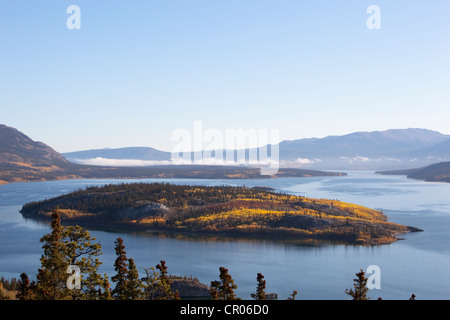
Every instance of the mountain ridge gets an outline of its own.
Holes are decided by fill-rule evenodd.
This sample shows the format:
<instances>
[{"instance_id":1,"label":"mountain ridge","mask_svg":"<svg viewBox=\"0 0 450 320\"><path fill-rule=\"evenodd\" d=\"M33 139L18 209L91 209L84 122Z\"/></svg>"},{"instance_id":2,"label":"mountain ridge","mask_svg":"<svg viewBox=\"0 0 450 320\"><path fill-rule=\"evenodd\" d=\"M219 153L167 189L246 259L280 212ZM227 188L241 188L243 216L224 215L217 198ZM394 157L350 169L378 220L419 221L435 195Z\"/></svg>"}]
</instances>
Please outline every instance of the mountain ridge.
<instances>
[{"instance_id":1,"label":"mountain ridge","mask_svg":"<svg viewBox=\"0 0 450 320\"><path fill-rule=\"evenodd\" d=\"M69 153L88 159L83 164L77 163L71 158L67 158L42 142L34 141L19 130L0 124L0 183L49 180L92 178L220 178L225 179L234 178L261 178L258 168L249 166L204 165L194 164L177 165L170 162L170 153L147 147L134 147L111 149L98 149ZM280 168L277 177L290 177L336 175L346 175L338 172L325 172L320 170L339 170L339 164L346 168L360 169L362 164L377 163L376 172L393 172L432 181L446 180L447 174L445 170L438 176L428 176L424 173L419 175L427 166L450 160L450 136L426 129L415 128L368 132L357 132L341 136L330 136L323 138L310 138L281 141L280 146ZM376 145L380 151L389 146L385 157L402 154L407 155L402 159L389 159L388 164L380 165L379 161L371 159L369 154L360 151L366 149L375 149ZM130 158L138 158L142 165L130 165L135 163L103 165L101 156L126 161ZM307 154L307 150L297 147L301 145L314 145L308 150L312 153L316 149L326 155L319 159L310 156L320 156L320 154ZM89 158L98 156L99 163L93 165L89 163ZM334 150L347 149L337 154L332 157ZM291 148L291 159L286 156ZM408 167L413 169L403 170Z\"/></svg>"},{"instance_id":2,"label":"mountain ridge","mask_svg":"<svg viewBox=\"0 0 450 320\"><path fill-rule=\"evenodd\" d=\"M327 170L372 169L376 170L399 169L403 167L412 165L417 167L426 165L442 160L450 160L450 135L446 135L436 131L418 128L410 128L406 129L393 129L382 131L366 131L356 132L340 136L333 135L322 138L309 138L280 141L279 148L280 164L286 167L293 167L310 168L320 170ZM104 149L91 150L67 153L62 153L66 158L74 163L93 164L120 163L120 161L109 161L113 160L134 160L137 165L142 161L141 165L146 165L160 161L170 161L171 152L161 151L157 157L143 157L138 154L142 152L142 147L130 147L128 148ZM449 145L447 151L439 153L439 144L444 144L447 140ZM154 148L149 148L149 154L155 153ZM105 156L105 151L110 154Z\"/></svg>"},{"instance_id":3,"label":"mountain ridge","mask_svg":"<svg viewBox=\"0 0 450 320\"><path fill-rule=\"evenodd\" d=\"M42 142L36 142L18 130L4 125L0 125L0 184L15 182L21 182L51 180L76 179L98 178L113 179L171 178L204 179L253 179L284 177L334 176L342 176L346 173L334 172L328 172L290 168L281 168L276 174L268 175L262 175L259 167L191 165L163 165L139 167L127 167L83 165L70 162L52 148Z\"/></svg>"}]
</instances>

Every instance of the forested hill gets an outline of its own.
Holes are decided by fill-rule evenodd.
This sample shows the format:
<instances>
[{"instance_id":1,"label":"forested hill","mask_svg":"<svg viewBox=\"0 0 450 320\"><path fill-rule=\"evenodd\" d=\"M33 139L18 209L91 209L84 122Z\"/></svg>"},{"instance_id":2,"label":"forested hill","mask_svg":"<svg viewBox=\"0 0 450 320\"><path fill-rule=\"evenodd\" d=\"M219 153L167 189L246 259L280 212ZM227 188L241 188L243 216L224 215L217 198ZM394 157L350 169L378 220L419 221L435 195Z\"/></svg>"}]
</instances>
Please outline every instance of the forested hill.
<instances>
[{"instance_id":1,"label":"forested hill","mask_svg":"<svg viewBox=\"0 0 450 320\"><path fill-rule=\"evenodd\" d=\"M157 183L149 184L128 184L108 185L101 187L91 187L54 198L25 204L20 212L26 217L37 219L49 219L52 210L58 207L63 222L97 228L118 227L161 232L162 231L191 234L237 236L285 239L323 239L358 244L382 244L397 241L397 235L419 230L415 228L391 223L382 212L364 207L335 200L314 199L273 192L261 187L256 188L221 186L216 187L179 185Z\"/></svg>"},{"instance_id":2,"label":"forested hill","mask_svg":"<svg viewBox=\"0 0 450 320\"><path fill-rule=\"evenodd\" d=\"M16 129L4 125L0 125L0 184L4 183L25 181L48 180L73 177L70 173L78 166L69 162L57 152L50 147L43 143L35 141Z\"/></svg>"}]
</instances>

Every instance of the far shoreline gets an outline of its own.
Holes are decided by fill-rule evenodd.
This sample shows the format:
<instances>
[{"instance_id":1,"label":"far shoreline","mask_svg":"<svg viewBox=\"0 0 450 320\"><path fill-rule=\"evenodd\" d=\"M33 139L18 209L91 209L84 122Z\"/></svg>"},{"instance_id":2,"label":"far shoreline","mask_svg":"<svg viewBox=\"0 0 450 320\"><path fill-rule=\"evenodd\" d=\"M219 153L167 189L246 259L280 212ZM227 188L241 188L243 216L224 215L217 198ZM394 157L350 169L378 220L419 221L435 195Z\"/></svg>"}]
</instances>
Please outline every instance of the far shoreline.
<instances>
[{"instance_id":1,"label":"far shoreline","mask_svg":"<svg viewBox=\"0 0 450 320\"><path fill-rule=\"evenodd\" d=\"M143 176L139 177L133 176L116 177L112 176L111 177L95 176L86 177L82 176L76 176L60 177L53 179L40 178L26 180L19 178L13 181L0 180L0 185L4 185L20 183L25 183L66 181L73 180L73 181L86 180L133 180L156 179L175 179L198 180L227 180L231 181L242 180L257 180L291 178L308 178L331 177L344 177L349 175L344 171L332 171L305 169L305 170L319 172L324 174L310 175L285 175L281 176L271 175L264 175L227 177L227 176L208 177L196 176L188 177L183 175L179 176ZM294 169L303 170L299 168L285 168L288 169ZM140 167L132 167L136 169Z\"/></svg>"}]
</instances>

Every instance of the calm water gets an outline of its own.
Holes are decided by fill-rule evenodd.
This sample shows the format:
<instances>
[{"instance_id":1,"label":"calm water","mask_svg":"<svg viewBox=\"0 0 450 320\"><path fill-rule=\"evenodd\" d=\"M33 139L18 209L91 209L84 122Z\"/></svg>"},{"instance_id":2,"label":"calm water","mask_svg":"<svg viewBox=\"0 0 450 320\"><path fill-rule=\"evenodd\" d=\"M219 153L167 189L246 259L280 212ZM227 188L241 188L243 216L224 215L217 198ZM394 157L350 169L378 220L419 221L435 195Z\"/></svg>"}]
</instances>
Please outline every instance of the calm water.
<instances>
[{"instance_id":1,"label":"calm water","mask_svg":"<svg viewBox=\"0 0 450 320\"><path fill-rule=\"evenodd\" d=\"M164 181L183 184L267 186L274 187L279 191L319 198L337 199L383 210L394 222L421 228L424 232L404 235L405 240L388 245L368 248L343 245L328 245L312 246L260 240L243 240L179 239L172 237L164 237L143 233L120 233L91 230L92 233L102 245L102 272L113 275L114 249L114 240L123 237L128 257L133 257L140 270L158 264L161 259L166 260L170 274L193 275L208 284L218 278L220 266L226 266L238 286L237 293L240 298L249 299L256 286L256 274L261 271L267 282L267 291L279 293L279 299L285 299L294 290L298 291L297 299L348 299L344 292L346 288L351 288L356 272L371 265L378 265L381 269L381 290L370 290L370 298L397 299L408 299L413 292L420 299L450 299L450 184L421 182L394 176L380 176L370 172L350 172L348 177L286 178L262 180L199 180L169 179ZM39 239L50 230L47 225L24 219L18 211L24 203L52 197L91 185L138 181L134 180L69 180L48 182L20 183L0 186L0 274L7 278L19 276L21 272L27 272L33 278L37 271L42 250ZM148 182L163 181L155 179L145 179L140 181Z\"/></svg>"}]
</instances>

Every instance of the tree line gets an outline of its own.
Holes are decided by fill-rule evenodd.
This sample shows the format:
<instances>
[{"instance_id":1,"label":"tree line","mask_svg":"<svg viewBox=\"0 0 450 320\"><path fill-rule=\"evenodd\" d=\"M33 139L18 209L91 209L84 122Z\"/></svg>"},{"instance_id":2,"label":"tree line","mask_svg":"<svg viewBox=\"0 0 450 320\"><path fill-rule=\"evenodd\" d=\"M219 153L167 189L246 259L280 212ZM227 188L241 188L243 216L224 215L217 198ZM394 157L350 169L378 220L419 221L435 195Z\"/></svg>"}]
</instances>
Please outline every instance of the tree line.
<instances>
[{"instance_id":1,"label":"tree line","mask_svg":"<svg viewBox=\"0 0 450 320\"><path fill-rule=\"evenodd\" d=\"M14 299L23 300L180 300L179 292L171 290L171 278L168 274L168 268L164 259L155 267L144 269L145 276L140 278L135 262L131 257L127 257L126 249L122 238L115 239L115 250L116 258L114 264L115 274L110 278L105 274L100 274L99 269L100 265L101 245L90 235L88 231L78 226L62 226L58 209L53 209L52 215L51 231L40 239L42 243L43 253L40 260L41 266L37 269L36 281L31 281L26 273L22 273L19 280L14 278L10 281L0 277L0 300ZM219 279L211 282L209 294L211 300L240 300L235 293L237 287L227 268L219 267ZM367 280L362 269L354 281L354 287L344 292L355 300L368 300L367 293ZM257 284L255 292L251 294L251 298L257 300L267 300L266 283L262 274L258 273L256 279ZM78 266L80 274L78 287L74 289L69 287L67 270L69 266ZM290 295L288 300L295 300L298 293L295 289ZM5 292L7 291L15 292L15 296ZM413 294L410 299L416 300Z\"/></svg>"},{"instance_id":2,"label":"tree line","mask_svg":"<svg viewBox=\"0 0 450 320\"><path fill-rule=\"evenodd\" d=\"M152 202L159 202L169 207L178 208L182 208L204 204L226 203L231 200L243 198L252 199L261 199L267 197L281 198L289 196L280 193L276 193L264 191L260 189L237 186L202 186L178 185L167 183L124 183L122 184L112 184L99 187L95 186L90 187L53 198L40 201L31 202L24 205L21 211L25 213L45 211L51 212L53 208L58 207L62 209L69 209L96 214L112 214L119 209L129 207L136 207L141 201Z\"/></svg>"}]
</instances>

